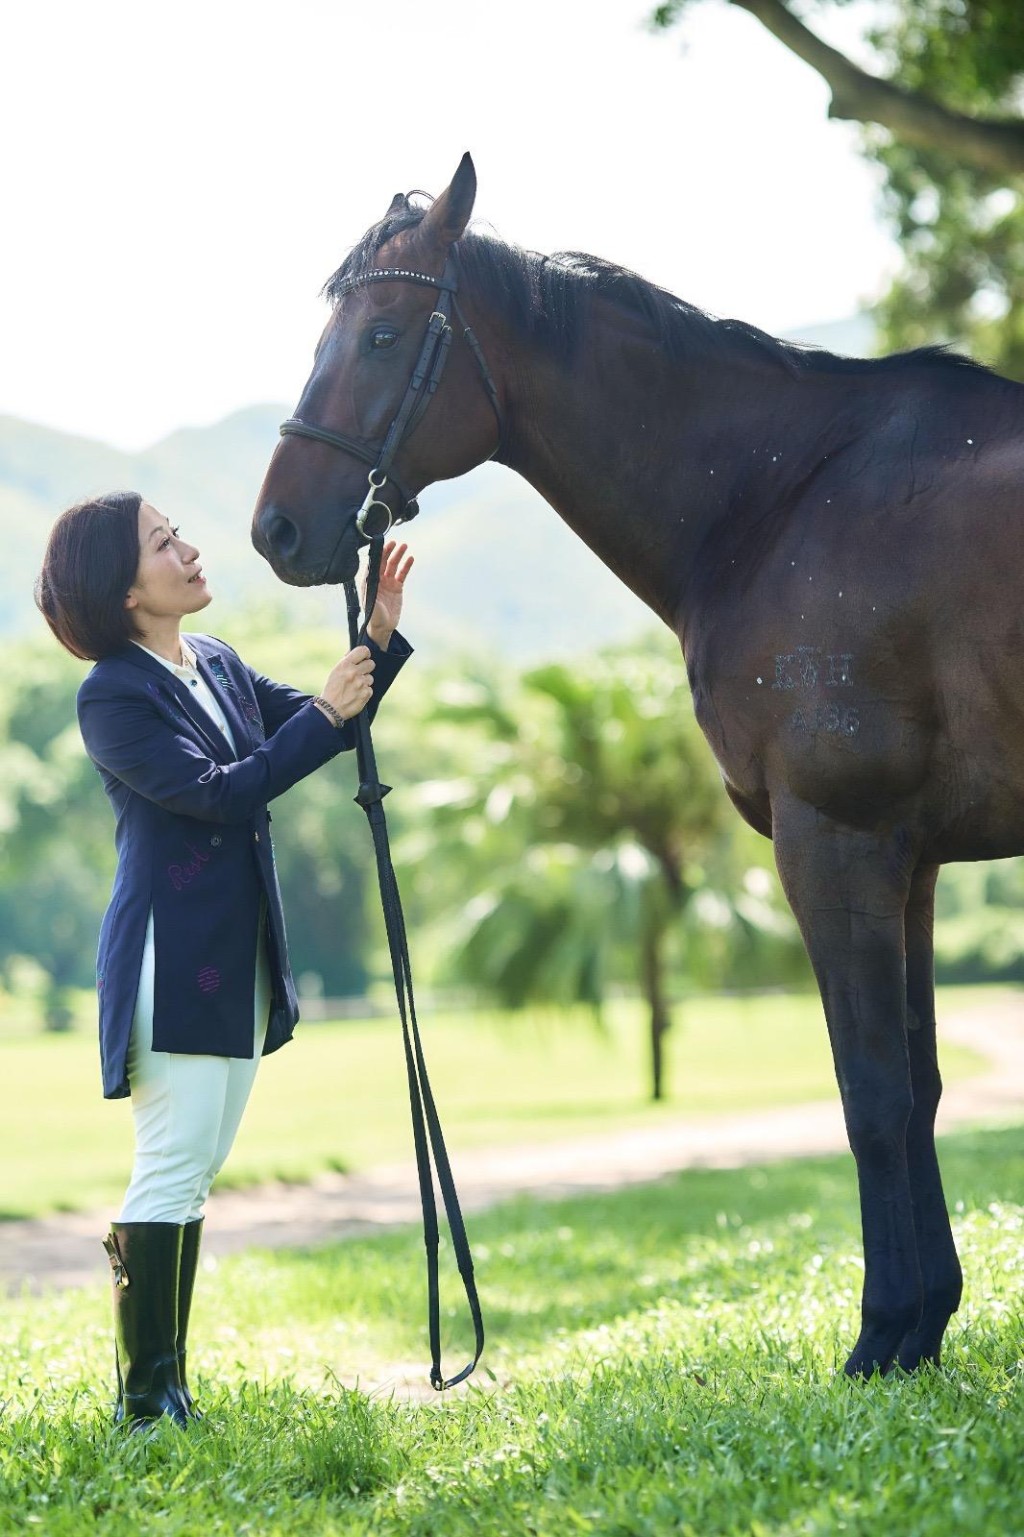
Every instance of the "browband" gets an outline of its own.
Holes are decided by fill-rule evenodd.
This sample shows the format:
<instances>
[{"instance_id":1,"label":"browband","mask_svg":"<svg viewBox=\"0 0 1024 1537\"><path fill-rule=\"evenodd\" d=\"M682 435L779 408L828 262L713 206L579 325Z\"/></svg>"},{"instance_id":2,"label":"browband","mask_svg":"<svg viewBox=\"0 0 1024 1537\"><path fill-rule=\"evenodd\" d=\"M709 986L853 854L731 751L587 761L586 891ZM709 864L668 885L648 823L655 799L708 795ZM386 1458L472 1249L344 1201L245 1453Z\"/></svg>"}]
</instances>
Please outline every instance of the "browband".
<instances>
[{"instance_id":1,"label":"browband","mask_svg":"<svg viewBox=\"0 0 1024 1537\"><path fill-rule=\"evenodd\" d=\"M451 274L435 277L412 270L402 269L368 269L366 272L350 276L342 281L334 295L336 301L352 290L366 283L379 280L403 280L438 288L442 287L454 293L457 289L457 283L446 280Z\"/></svg>"}]
</instances>

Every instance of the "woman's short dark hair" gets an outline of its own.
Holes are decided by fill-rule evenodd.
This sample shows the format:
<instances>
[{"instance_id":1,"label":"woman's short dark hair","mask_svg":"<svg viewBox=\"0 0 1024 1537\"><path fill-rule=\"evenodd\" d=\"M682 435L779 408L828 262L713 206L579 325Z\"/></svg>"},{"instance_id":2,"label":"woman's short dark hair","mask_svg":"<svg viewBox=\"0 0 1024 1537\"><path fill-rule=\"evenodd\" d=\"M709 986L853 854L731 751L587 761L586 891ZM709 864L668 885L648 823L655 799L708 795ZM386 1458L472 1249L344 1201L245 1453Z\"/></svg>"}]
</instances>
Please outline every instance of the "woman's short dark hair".
<instances>
[{"instance_id":1,"label":"woman's short dark hair","mask_svg":"<svg viewBox=\"0 0 1024 1537\"><path fill-rule=\"evenodd\" d=\"M58 641L72 654L82 659L97 660L121 649L139 634L131 611L125 607L125 599L135 579L139 563L138 513L143 499L137 492L123 491L80 502L62 513L51 530L41 572L35 587L35 601Z\"/></svg>"}]
</instances>

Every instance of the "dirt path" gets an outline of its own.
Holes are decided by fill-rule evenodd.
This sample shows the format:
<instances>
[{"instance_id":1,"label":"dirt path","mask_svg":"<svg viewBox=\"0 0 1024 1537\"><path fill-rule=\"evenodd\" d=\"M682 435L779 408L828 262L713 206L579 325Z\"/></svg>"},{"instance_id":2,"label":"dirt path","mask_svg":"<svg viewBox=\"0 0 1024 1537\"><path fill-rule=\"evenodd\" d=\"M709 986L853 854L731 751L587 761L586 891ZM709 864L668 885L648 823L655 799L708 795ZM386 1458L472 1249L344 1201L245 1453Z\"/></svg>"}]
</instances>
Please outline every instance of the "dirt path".
<instances>
[{"instance_id":1,"label":"dirt path","mask_svg":"<svg viewBox=\"0 0 1024 1537\"><path fill-rule=\"evenodd\" d=\"M524 1191L556 1196L604 1190L651 1180L684 1168L727 1167L844 1150L847 1144L837 1099L738 1115L675 1117L656 1126L538 1146L511 1146L457 1155L454 1168L464 1211L472 1212ZM357 1175L326 1174L307 1186L272 1185L214 1195L209 1202L204 1251L216 1257L255 1247L306 1247L420 1219L414 1166L405 1164L372 1169ZM952 1015L940 1025L940 1038L973 1048L988 1060L983 1074L947 1089L939 1114L940 1129L1024 1117L1024 1002L1003 996L990 1004ZM103 1279L108 1267L99 1243L110 1214L93 1212L0 1224L0 1286L7 1292L93 1284Z\"/></svg>"}]
</instances>

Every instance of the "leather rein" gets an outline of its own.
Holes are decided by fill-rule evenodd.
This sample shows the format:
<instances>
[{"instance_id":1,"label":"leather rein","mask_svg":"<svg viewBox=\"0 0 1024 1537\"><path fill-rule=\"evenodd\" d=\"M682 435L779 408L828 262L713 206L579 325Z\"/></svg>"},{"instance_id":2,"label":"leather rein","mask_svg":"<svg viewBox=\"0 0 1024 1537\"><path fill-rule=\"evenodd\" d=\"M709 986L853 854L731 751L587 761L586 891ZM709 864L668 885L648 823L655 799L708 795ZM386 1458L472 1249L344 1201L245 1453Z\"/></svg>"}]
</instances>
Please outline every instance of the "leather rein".
<instances>
[{"instance_id":1,"label":"leather rein","mask_svg":"<svg viewBox=\"0 0 1024 1537\"><path fill-rule=\"evenodd\" d=\"M406 929L382 801L392 788L380 781L367 712L363 709L352 719L359 773L359 789L355 798L367 815L375 850L379 887L404 1045L427 1268L428 1331L431 1355L430 1383L439 1392L463 1382L472 1374L483 1352L486 1335L475 1279L472 1255L441 1124L430 1082L418 1026ZM435 1173L442 1197L454 1254L472 1320L475 1342L473 1357L461 1371L447 1378L442 1370L439 1265L440 1230L434 1184ZM365 625L375 608L384 540L383 534L368 536L370 546L363 623L360 627L359 600L354 580L344 583L351 647L366 639Z\"/></svg>"},{"instance_id":2,"label":"leather rein","mask_svg":"<svg viewBox=\"0 0 1024 1537\"><path fill-rule=\"evenodd\" d=\"M505 437L505 425L496 386L479 343L457 300L459 272L454 252L448 256L439 278L411 269L371 269L343 280L335 299L374 281L402 281L435 288L439 291L437 302L428 320L419 356L402 400L379 447L373 449L364 442L293 416L280 425L281 436L293 435L324 443L347 453L369 465L367 494L355 520L360 533L367 539L385 535L393 524L410 521L419 511L417 496L409 493L393 471L393 462L404 440L413 433L440 384L453 338L452 316L456 318L475 359L485 391L496 416L499 440L490 457L500 457ZM379 496L389 481L400 497L397 514ZM383 513L383 527L367 526L369 519L376 523Z\"/></svg>"},{"instance_id":3,"label":"leather rein","mask_svg":"<svg viewBox=\"0 0 1024 1537\"><path fill-rule=\"evenodd\" d=\"M484 1347L484 1325L476 1287L471 1251L419 1035L405 925L382 802L391 788L380 781L367 714L364 710L353 718L360 783L356 800L367 814L374 843L382 905L403 1034L426 1253L431 1385L440 1392L467 1379L476 1367ZM453 336L451 316L455 316L472 351L498 423L498 443L491 457L500 454L504 439L504 424L496 386L477 340L457 302L458 275L454 255L449 255L440 278L407 269L374 269L348 279L339 288L338 297L372 281L406 281L439 289L439 297L428 321L418 360L398 409L379 448L294 417L281 424L280 434L307 438L341 450L370 465L367 494L355 521L360 533L371 545L363 626L354 579L345 583L351 646L365 639L365 625L374 611L385 534L394 523L408 521L419 511L417 500L407 492L393 472L393 462L402 443L415 429L441 381ZM441 1365L439 1258L440 1233L433 1179L436 1172L456 1260L472 1319L475 1342L473 1359L453 1377L445 1377ZM389 480L401 498L397 515L379 496Z\"/></svg>"}]
</instances>

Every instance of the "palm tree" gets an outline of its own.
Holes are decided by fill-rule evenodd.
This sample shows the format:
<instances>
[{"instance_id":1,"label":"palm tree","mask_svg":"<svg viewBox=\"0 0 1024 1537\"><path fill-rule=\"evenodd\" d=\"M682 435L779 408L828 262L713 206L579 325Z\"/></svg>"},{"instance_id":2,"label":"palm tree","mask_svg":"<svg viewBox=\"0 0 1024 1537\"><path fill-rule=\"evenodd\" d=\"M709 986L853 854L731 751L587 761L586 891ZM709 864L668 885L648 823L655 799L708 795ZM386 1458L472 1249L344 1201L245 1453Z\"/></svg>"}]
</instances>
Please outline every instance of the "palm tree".
<instances>
[{"instance_id":1,"label":"palm tree","mask_svg":"<svg viewBox=\"0 0 1024 1537\"><path fill-rule=\"evenodd\" d=\"M440 699L434 718L476 729L479 747L473 771L443 785L433 782L424 791L434 803L434 825L458 839L461 880L470 862L487 872L487 890L462 907L463 929L453 958L460 978L489 987L509 1007L534 999L601 1004L612 963L628 945L648 1011L653 1098L665 1096L663 1040L671 1022L666 983L669 944L685 918L699 918L698 892L707 895L707 870L721 865L733 829L720 779L694 720L677 655L657 636L648 644L536 669L525 675L517 698L499 684L461 682L458 698ZM718 905L734 918L734 904L720 895Z\"/></svg>"}]
</instances>

